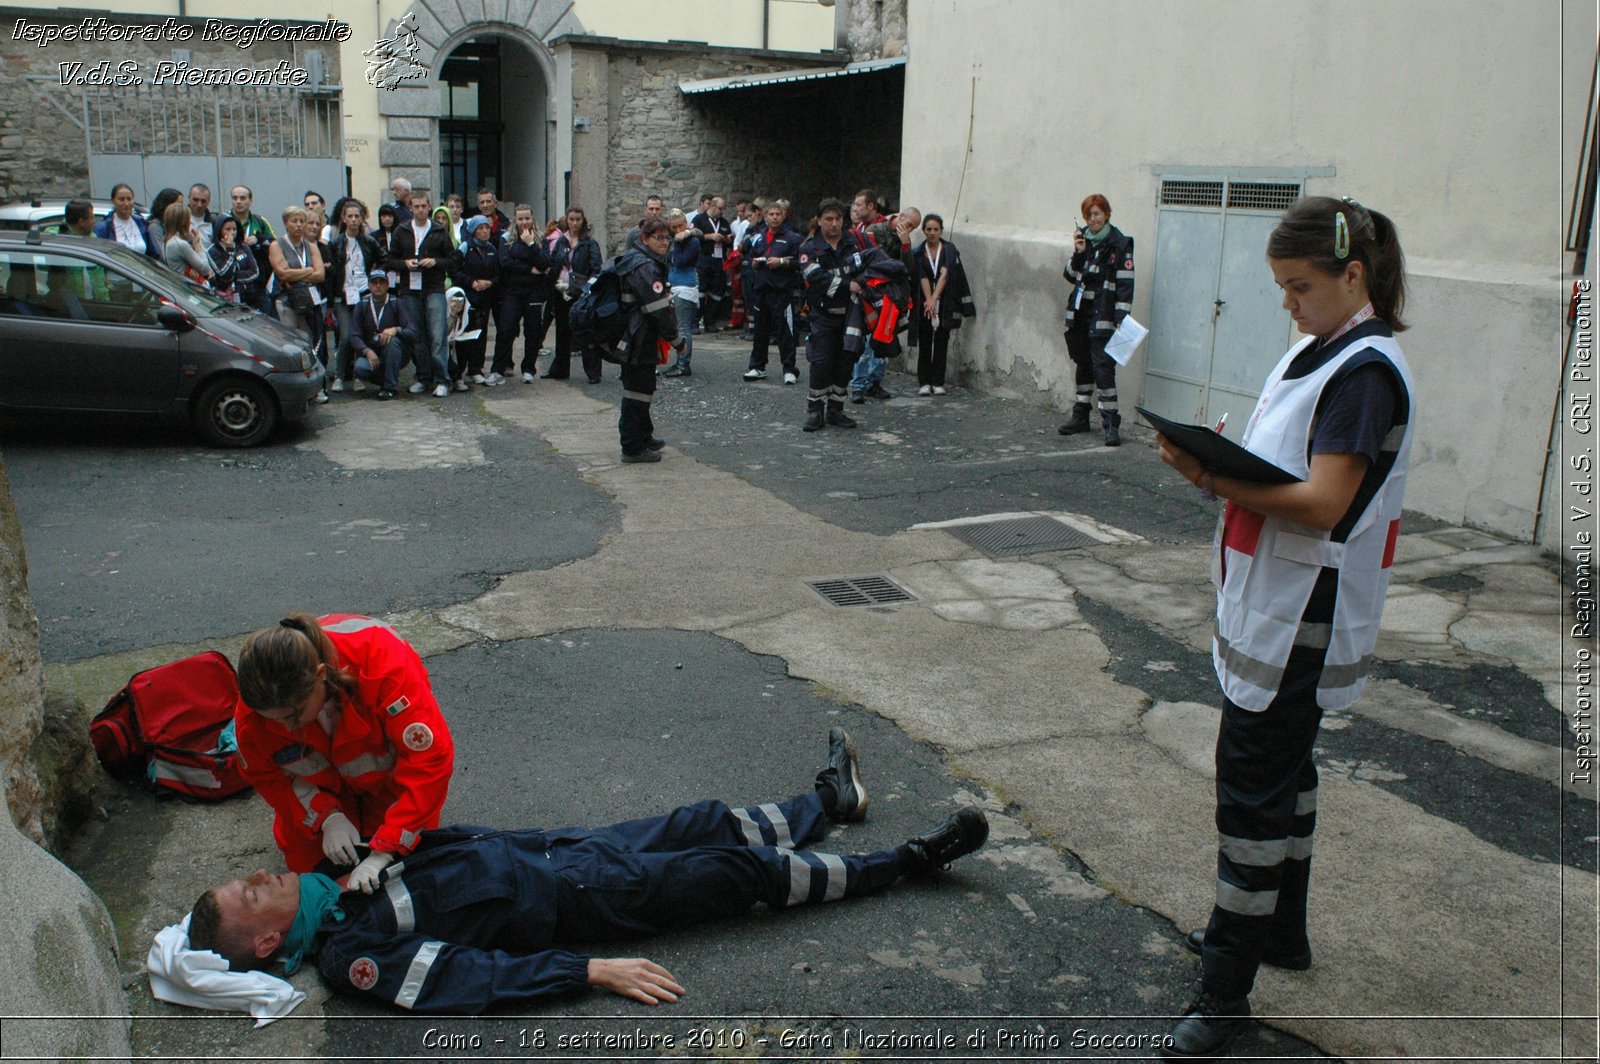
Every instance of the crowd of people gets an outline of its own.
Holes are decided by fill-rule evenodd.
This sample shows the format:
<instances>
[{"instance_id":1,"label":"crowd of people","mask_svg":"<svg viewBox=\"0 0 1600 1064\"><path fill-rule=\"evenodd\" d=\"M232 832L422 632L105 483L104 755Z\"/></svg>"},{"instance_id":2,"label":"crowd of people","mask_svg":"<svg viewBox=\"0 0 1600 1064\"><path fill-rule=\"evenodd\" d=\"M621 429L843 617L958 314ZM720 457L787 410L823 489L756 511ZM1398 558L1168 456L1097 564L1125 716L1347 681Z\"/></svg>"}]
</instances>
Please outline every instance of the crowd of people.
<instances>
[{"instance_id":1,"label":"crowd of people","mask_svg":"<svg viewBox=\"0 0 1600 1064\"><path fill-rule=\"evenodd\" d=\"M946 395L950 333L975 312L960 253L944 236L944 219L909 206L885 216L877 192L863 188L847 205L830 197L805 218L785 198L737 200L730 215L724 195L703 194L694 209L667 209L661 195L646 197L641 217L607 261L581 207L542 221L526 203L504 209L494 189L479 188L473 215L453 192L436 205L430 193L396 177L376 213L354 196L328 203L315 189L281 211L276 226L255 212L253 190L242 184L230 188L228 212L214 212L208 185L162 189L145 215L135 212L133 188L121 183L112 190L113 209L97 221L88 200L71 203L60 231L118 241L227 298L280 318L303 332L328 371L328 392L362 392L372 385L385 401L400 395L402 367L413 366L412 394L447 395L479 386L570 377L574 343L568 313L571 303L610 260L651 298L626 301L631 319L620 352L582 343L577 354L586 380L599 384L606 358L624 366L623 452L628 461L658 461L660 445L640 411L655 393L655 377L692 377L694 334L742 328L751 348L743 379L764 381L775 342L785 386L800 384L799 349L803 337L809 372L805 431L854 425L843 404L893 398L882 384L886 364L904 345L917 347L918 396ZM555 350L541 375L536 364L553 330ZM521 364L514 364L518 332L524 341Z\"/></svg>"}]
</instances>

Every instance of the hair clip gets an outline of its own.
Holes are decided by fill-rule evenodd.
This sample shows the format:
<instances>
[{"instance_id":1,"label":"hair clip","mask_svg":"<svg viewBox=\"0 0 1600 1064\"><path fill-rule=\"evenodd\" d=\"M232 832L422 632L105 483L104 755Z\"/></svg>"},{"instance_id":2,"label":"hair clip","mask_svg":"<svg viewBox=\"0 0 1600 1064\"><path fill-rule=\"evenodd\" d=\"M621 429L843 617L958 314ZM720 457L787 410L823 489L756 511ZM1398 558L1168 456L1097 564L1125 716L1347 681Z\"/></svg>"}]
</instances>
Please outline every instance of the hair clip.
<instances>
[{"instance_id":1,"label":"hair clip","mask_svg":"<svg viewBox=\"0 0 1600 1064\"><path fill-rule=\"evenodd\" d=\"M1341 261L1348 257L1350 253L1350 232L1348 223L1343 211L1336 211L1335 222L1334 256Z\"/></svg>"}]
</instances>

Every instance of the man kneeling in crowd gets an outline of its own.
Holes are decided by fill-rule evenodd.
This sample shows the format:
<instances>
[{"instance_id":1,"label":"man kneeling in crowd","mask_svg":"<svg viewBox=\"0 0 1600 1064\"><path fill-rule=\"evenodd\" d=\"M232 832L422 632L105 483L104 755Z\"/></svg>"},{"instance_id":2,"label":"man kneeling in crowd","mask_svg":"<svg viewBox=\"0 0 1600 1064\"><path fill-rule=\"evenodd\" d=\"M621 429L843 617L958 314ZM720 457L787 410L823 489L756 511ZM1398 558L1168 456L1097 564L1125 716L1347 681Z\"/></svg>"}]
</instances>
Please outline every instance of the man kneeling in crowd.
<instances>
[{"instance_id":1,"label":"man kneeling in crowd","mask_svg":"<svg viewBox=\"0 0 1600 1064\"><path fill-rule=\"evenodd\" d=\"M460 827L425 832L412 855L387 867L373 894L343 891L334 880L316 873L255 874L208 891L196 903L189 927L190 947L220 953L238 971L282 961L290 974L313 952L324 977L335 987L421 1011L471 1014L497 1005L598 986L648 1005L675 1001L685 991L668 971L646 959L604 959L568 952L553 946L657 933L745 911L759 901L776 908L870 894L909 874L927 874L979 848L988 836L987 819L977 807L964 807L938 827L891 850L847 856L796 850L824 835L828 820L863 820L869 800L858 770L854 743L842 728L830 731L828 760L812 791L785 801L736 808L710 799L658 817L621 822L608 828L507 831Z\"/></svg>"}]
</instances>

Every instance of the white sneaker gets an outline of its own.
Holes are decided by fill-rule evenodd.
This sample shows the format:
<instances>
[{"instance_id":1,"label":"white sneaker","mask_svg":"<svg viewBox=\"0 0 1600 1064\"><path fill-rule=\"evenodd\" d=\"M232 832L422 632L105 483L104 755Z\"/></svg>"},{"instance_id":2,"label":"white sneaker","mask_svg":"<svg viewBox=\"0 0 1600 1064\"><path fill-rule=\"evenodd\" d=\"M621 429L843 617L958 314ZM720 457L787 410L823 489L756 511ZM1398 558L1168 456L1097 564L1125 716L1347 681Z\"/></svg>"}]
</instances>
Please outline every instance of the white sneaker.
<instances>
[{"instance_id":1,"label":"white sneaker","mask_svg":"<svg viewBox=\"0 0 1600 1064\"><path fill-rule=\"evenodd\" d=\"M428 389L426 385L419 381L412 384L408 389L408 393L415 395L425 393Z\"/></svg>"},{"instance_id":2,"label":"white sneaker","mask_svg":"<svg viewBox=\"0 0 1600 1064\"><path fill-rule=\"evenodd\" d=\"M325 391L319 391L314 400L317 404L325 404L330 401L329 394Z\"/></svg>"},{"instance_id":3,"label":"white sneaker","mask_svg":"<svg viewBox=\"0 0 1600 1064\"><path fill-rule=\"evenodd\" d=\"M440 384L434 388L433 394L435 398L446 398L450 393L450 387L446 384Z\"/></svg>"},{"instance_id":4,"label":"white sneaker","mask_svg":"<svg viewBox=\"0 0 1600 1064\"><path fill-rule=\"evenodd\" d=\"M335 393L344 391L344 384L342 380L336 377L331 382L328 390Z\"/></svg>"},{"instance_id":5,"label":"white sneaker","mask_svg":"<svg viewBox=\"0 0 1600 1064\"><path fill-rule=\"evenodd\" d=\"M928 385L923 385L919 387L917 394L924 397L932 395L932 388Z\"/></svg>"},{"instance_id":6,"label":"white sneaker","mask_svg":"<svg viewBox=\"0 0 1600 1064\"><path fill-rule=\"evenodd\" d=\"M524 372L521 376L521 382L525 384L531 384L535 382L535 375L530 372Z\"/></svg>"},{"instance_id":7,"label":"white sneaker","mask_svg":"<svg viewBox=\"0 0 1600 1064\"><path fill-rule=\"evenodd\" d=\"M482 385L486 383L486 379L484 375L480 373L472 375L471 383L478 385Z\"/></svg>"},{"instance_id":8,"label":"white sneaker","mask_svg":"<svg viewBox=\"0 0 1600 1064\"><path fill-rule=\"evenodd\" d=\"M785 372L783 379L783 383L786 385L793 385L797 384L799 379L796 373L790 372Z\"/></svg>"},{"instance_id":9,"label":"white sneaker","mask_svg":"<svg viewBox=\"0 0 1600 1064\"><path fill-rule=\"evenodd\" d=\"M366 384L359 379L353 379L351 386L351 391L358 393L364 392L366 389Z\"/></svg>"},{"instance_id":10,"label":"white sneaker","mask_svg":"<svg viewBox=\"0 0 1600 1064\"><path fill-rule=\"evenodd\" d=\"M497 386L503 384L506 378L501 374L497 372L491 372L485 379L486 386Z\"/></svg>"},{"instance_id":11,"label":"white sneaker","mask_svg":"<svg viewBox=\"0 0 1600 1064\"><path fill-rule=\"evenodd\" d=\"M751 368L747 370L743 375L743 380L750 381L763 380L767 378L767 372L762 369Z\"/></svg>"},{"instance_id":12,"label":"white sneaker","mask_svg":"<svg viewBox=\"0 0 1600 1064\"><path fill-rule=\"evenodd\" d=\"M454 390L457 392L465 392L469 390L471 386L465 378L455 381L454 384Z\"/></svg>"},{"instance_id":13,"label":"white sneaker","mask_svg":"<svg viewBox=\"0 0 1600 1064\"><path fill-rule=\"evenodd\" d=\"M932 390L932 394L936 396L942 396L946 394L946 389L942 386L933 386Z\"/></svg>"}]
</instances>

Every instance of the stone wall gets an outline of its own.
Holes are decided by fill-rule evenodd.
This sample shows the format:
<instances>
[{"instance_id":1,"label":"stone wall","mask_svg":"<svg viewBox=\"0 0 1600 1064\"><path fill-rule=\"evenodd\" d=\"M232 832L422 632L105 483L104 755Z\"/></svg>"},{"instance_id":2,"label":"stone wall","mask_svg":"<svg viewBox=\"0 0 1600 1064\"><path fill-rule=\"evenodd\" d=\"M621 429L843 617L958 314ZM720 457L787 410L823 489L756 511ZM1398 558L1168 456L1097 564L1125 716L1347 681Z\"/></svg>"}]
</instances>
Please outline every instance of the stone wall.
<instances>
[{"instance_id":1,"label":"stone wall","mask_svg":"<svg viewBox=\"0 0 1600 1064\"><path fill-rule=\"evenodd\" d=\"M822 195L848 196L870 184L891 199L898 194L902 82L899 71L688 95L676 91L680 82L843 64L844 56L744 51L695 45L656 45L572 36L556 43L562 66L572 70L572 115L590 120L589 131L574 133L572 201L585 207L604 249L610 252L642 214L645 197L659 193L668 205L693 209L701 192L723 193L731 199L759 196L790 198L802 222Z\"/></svg>"},{"instance_id":2,"label":"stone wall","mask_svg":"<svg viewBox=\"0 0 1600 1064\"><path fill-rule=\"evenodd\" d=\"M844 43L853 61L896 58L907 55L907 0L836 0L839 9L838 16L842 23Z\"/></svg>"},{"instance_id":3,"label":"stone wall","mask_svg":"<svg viewBox=\"0 0 1600 1064\"><path fill-rule=\"evenodd\" d=\"M21 529L14 506L4 466L0 461L0 602L0 769L6 780L5 794L11 822L34 841L43 841L43 806L39 781L29 756L35 739L40 734L43 716L43 672L38 650L38 622L27 586L27 564Z\"/></svg>"},{"instance_id":4,"label":"stone wall","mask_svg":"<svg viewBox=\"0 0 1600 1064\"><path fill-rule=\"evenodd\" d=\"M167 137L150 140L157 127L148 116L148 98L178 100L189 106L208 104L216 93L226 100L233 89L150 85L157 63L179 59L184 51L195 68L270 69L285 61L293 69L305 68L309 51L322 53L326 84L340 84L339 42L254 41L245 49L225 40L202 40L207 19L151 16L78 9L69 12L0 6L0 197L0 203L39 197L79 196L89 192L89 145L83 128L85 92L117 92L116 117L130 134L147 145L143 150L186 154L189 122L169 124ZM86 18L102 17L115 27L157 27L175 38L178 27L194 31L187 39L97 41L53 40L44 46L16 34L18 19L40 27L77 26ZM126 62L137 65L128 71L148 82L139 88L100 89L64 83L62 64L83 63L65 76L94 78L96 64L107 63L103 73L114 78ZM229 26L253 26L256 20L218 20ZM213 192L213 208L227 200ZM102 199L110 189L95 189ZM278 20L283 23L300 24L300 20Z\"/></svg>"},{"instance_id":5,"label":"stone wall","mask_svg":"<svg viewBox=\"0 0 1600 1064\"><path fill-rule=\"evenodd\" d=\"M129 1021L117 966L114 934L104 906L74 874L38 845L51 814L29 755L45 717L37 617L28 590L25 548L4 465L0 460L0 786L7 798L7 815L0 817L0 894L8 907L0 928L0 1015L6 1016L4 1044L8 1058L119 1060L129 1057ZM79 720L78 751L84 742Z\"/></svg>"}]
</instances>

